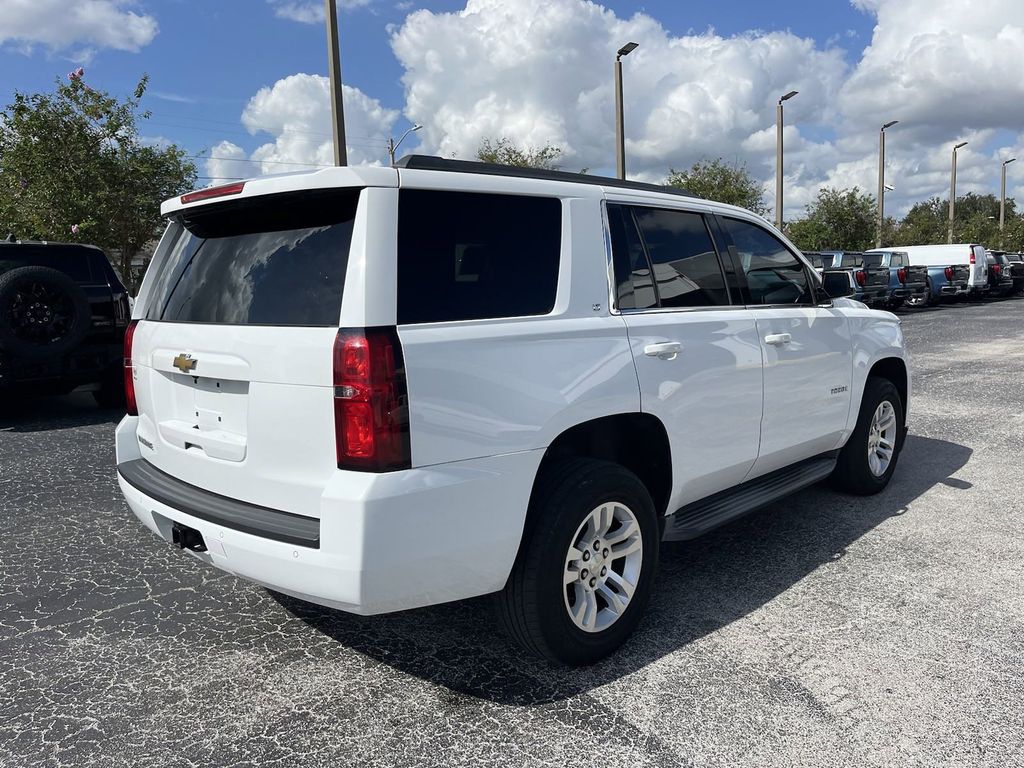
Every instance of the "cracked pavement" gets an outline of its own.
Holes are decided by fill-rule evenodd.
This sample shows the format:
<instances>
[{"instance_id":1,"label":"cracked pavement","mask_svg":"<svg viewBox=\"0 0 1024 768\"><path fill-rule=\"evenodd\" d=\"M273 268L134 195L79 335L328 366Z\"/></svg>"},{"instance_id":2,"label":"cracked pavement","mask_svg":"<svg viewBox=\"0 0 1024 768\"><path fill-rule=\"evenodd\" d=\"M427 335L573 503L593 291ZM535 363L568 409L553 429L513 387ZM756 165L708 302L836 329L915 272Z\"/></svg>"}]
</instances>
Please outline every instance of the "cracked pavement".
<instances>
[{"instance_id":1,"label":"cracked pavement","mask_svg":"<svg viewBox=\"0 0 1024 768\"><path fill-rule=\"evenodd\" d=\"M695 541L664 545L656 594L636 637L613 658L587 670L564 670L525 657L498 632L488 598L366 619L307 605L211 569L150 535L132 516L118 492L113 465L114 412L97 410L86 394L8 406L0 418L0 766L564 766L593 762L614 766L1024 766L1024 537L1020 522L1024 484L1020 466L1024 430L1024 298L903 314L914 368L911 434L891 486L877 497L851 499L819 485Z\"/></svg>"}]
</instances>

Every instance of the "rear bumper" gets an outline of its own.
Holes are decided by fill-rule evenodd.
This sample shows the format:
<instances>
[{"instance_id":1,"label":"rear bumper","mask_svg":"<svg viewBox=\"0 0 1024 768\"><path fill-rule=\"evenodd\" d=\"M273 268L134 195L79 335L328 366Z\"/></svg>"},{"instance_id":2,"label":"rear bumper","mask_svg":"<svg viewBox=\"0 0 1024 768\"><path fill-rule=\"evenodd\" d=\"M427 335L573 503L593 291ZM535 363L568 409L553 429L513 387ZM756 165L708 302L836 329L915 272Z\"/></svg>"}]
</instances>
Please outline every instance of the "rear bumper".
<instances>
[{"instance_id":1,"label":"rear bumper","mask_svg":"<svg viewBox=\"0 0 1024 768\"><path fill-rule=\"evenodd\" d=\"M140 490L139 466L120 452L118 482L132 512L152 532L171 543L174 522L201 532L208 551L190 554L220 569L300 599L359 614L376 614L462 599L502 589L518 552L531 486L543 449L391 473L376 474L338 471L324 489L317 517L292 515L235 501L183 484L181 501L173 499L173 483ZM301 517L307 533L318 526L317 546L272 538L258 528L276 520L266 515ZM128 416L117 429L120 448L123 431L133 431L137 419ZM235 517L221 515L223 502L231 506ZM244 519L247 506L253 519Z\"/></svg>"},{"instance_id":2,"label":"rear bumper","mask_svg":"<svg viewBox=\"0 0 1024 768\"><path fill-rule=\"evenodd\" d=\"M953 296L966 295L970 290L966 283L950 283L940 287L940 293L944 296Z\"/></svg>"}]
</instances>

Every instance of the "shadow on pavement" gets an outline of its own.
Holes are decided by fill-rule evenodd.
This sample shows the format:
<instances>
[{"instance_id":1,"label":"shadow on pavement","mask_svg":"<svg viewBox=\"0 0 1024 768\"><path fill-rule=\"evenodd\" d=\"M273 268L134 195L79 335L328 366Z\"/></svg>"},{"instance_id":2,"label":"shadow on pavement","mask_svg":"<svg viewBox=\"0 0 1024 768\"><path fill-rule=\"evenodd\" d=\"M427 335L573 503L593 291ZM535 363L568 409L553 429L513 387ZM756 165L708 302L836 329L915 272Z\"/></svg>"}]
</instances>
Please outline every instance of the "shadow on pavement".
<instances>
[{"instance_id":1,"label":"shadow on pavement","mask_svg":"<svg viewBox=\"0 0 1024 768\"><path fill-rule=\"evenodd\" d=\"M478 699L513 705L533 705L560 701L614 681L758 609L823 564L843 557L849 544L893 516L913 513L912 503L936 484L965 489L970 484L951 478L970 458L972 450L956 443L910 435L892 483L883 493L872 497L848 497L821 486L813 487L692 542L664 543L655 594L637 634L611 658L586 669L566 669L532 659L503 636L489 597L376 617L360 617L320 607L271 592L283 607L317 630L378 661L438 686L441 698L452 705L469 704Z\"/></svg>"},{"instance_id":2,"label":"shadow on pavement","mask_svg":"<svg viewBox=\"0 0 1024 768\"><path fill-rule=\"evenodd\" d=\"M99 408L91 394L85 391L62 396L43 396L33 397L6 395L0 398L0 432L27 433L56 430L107 423L117 423L124 414L123 408Z\"/></svg>"}]
</instances>

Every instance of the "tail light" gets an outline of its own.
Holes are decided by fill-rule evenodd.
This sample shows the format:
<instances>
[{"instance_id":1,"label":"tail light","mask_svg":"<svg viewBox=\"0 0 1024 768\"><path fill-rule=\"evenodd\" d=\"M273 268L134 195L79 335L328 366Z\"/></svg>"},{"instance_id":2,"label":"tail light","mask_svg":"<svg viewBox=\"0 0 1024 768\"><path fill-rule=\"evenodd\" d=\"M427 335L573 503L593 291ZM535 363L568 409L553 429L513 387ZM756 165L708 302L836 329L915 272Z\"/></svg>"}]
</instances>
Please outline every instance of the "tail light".
<instances>
[{"instance_id":1,"label":"tail light","mask_svg":"<svg viewBox=\"0 0 1024 768\"><path fill-rule=\"evenodd\" d=\"M138 410L134 382L132 359L133 336L139 320L132 320L127 326L124 338L124 353L123 366L126 407L127 414L131 416L138 416Z\"/></svg>"},{"instance_id":2,"label":"tail light","mask_svg":"<svg viewBox=\"0 0 1024 768\"><path fill-rule=\"evenodd\" d=\"M945 276L948 281L950 281L953 279L954 271L952 267L947 266L944 271Z\"/></svg>"},{"instance_id":3,"label":"tail light","mask_svg":"<svg viewBox=\"0 0 1024 768\"><path fill-rule=\"evenodd\" d=\"M974 252L972 248L969 258L969 262L972 266L976 264L976 257Z\"/></svg>"},{"instance_id":4,"label":"tail light","mask_svg":"<svg viewBox=\"0 0 1024 768\"><path fill-rule=\"evenodd\" d=\"M996 264L992 267L994 275L998 277L1001 275L1002 269L1001 265L997 264Z\"/></svg>"},{"instance_id":5,"label":"tail light","mask_svg":"<svg viewBox=\"0 0 1024 768\"><path fill-rule=\"evenodd\" d=\"M334 410L338 469L378 472L405 469L411 467L407 387L401 346L395 327L340 330L334 345L333 364L335 393Z\"/></svg>"},{"instance_id":6,"label":"tail light","mask_svg":"<svg viewBox=\"0 0 1024 768\"><path fill-rule=\"evenodd\" d=\"M898 268L897 273L898 281L902 284L906 284L907 272L905 268Z\"/></svg>"},{"instance_id":7,"label":"tail light","mask_svg":"<svg viewBox=\"0 0 1024 768\"><path fill-rule=\"evenodd\" d=\"M866 284L866 274L863 270L859 270L855 272L855 278L858 285L863 286Z\"/></svg>"}]
</instances>

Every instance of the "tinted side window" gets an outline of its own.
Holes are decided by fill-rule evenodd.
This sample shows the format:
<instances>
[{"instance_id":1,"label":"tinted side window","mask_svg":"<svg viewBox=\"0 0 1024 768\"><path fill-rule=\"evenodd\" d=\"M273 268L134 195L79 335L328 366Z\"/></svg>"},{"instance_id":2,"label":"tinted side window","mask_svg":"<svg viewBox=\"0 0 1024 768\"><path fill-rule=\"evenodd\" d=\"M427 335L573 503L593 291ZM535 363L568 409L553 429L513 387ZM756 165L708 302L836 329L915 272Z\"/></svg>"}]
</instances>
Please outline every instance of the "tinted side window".
<instances>
[{"instance_id":1,"label":"tinted side window","mask_svg":"<svg viewBox=\"0 0 1024 768\"><path fill-rule=\"evenodd\" d=\"M892 253L890 256L890 260L889 267L906 267L906 255L902 253Z\"/></svg>"},{"instance_id":2,"label":"tinted side window","mask_svg":"<svg viewBox=\"0 0 1024 768\"><path fill-rule=\"evenodd\" d=\"M617 308L622 309L642 309L658 305L649 265L642 241L630 208L622 205L608 204L608 213L616 280Z\"/></svg>"},{"instance_id":3,"label":"tinted side window","mask_svg":"<svg viewBox=\"0 0 1024 768\"><path fill-rule=\"evenodd\" d=\"M681 211L636 207L634 211L649 255L662 308L727 305L729 300L722 268L702 214Z\"/></svg>"},{"instance_id":4,"label":"tinted side window","mask_svg":"<svg viewBox=\"0 0 1024 768\"><path fill-rule=\"evenodd\" d=\"M746 277L752 304L811 304L813 300L807 274L803 264L786 247L780 240L766 230L749 222L723 217L720 222L733 241L741 267Z\"/></svg>"},{"instance_id":5,"label":"tinted side window","mask_svg":"<svg viewBox=\"0 0 1024 768\"><path fill-rule=\"evenodd\" d=\"M562 204L559 199L508 195L418 190L402 190L399 195L398 252L398 323L407 324L548 314L554 308L560 260Z\"/></svg>"}]
</instances>

